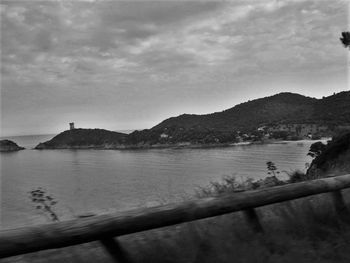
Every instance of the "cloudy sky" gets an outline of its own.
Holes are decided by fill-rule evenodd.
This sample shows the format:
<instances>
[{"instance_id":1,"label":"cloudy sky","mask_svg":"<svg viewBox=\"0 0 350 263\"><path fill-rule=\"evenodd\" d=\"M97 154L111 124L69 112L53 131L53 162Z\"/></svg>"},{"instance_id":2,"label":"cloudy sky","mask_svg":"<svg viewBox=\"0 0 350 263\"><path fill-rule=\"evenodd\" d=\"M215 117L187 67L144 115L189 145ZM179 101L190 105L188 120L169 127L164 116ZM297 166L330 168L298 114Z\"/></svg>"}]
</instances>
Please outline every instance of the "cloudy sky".
<instances>
[{"instance_id":1,"label":"cloudy sky","mask_svg":"<svg viewBox=\"0 0 350 263\"><path fill-rule=\"evenodd\" d=\"M72 1L12 1L1 1L1 127L2 135L57 133L68 128L68 123L74 121L78 127L97 127L114 130L149 128L166 118L184 113L200 114L223 110L241 102L285 91L294 92L314 97L321 97L348 89L348 51L340 44L339 37L341 32L349 29L349 1L296 0L192 1Z\"/></svg>"}]
</instances>

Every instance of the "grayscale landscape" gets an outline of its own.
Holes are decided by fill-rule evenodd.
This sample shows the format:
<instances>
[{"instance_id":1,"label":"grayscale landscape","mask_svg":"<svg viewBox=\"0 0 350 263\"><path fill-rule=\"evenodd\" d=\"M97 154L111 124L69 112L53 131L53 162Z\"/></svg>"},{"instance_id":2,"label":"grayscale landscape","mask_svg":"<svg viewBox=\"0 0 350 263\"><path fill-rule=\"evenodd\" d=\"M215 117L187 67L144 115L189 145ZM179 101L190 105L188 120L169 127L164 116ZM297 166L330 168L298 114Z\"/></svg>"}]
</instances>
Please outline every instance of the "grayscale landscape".
<instances>
[{"instance_id":1,"label":"grayscale landscape","mask_svg":"<svg viewBox=\"0 0 350 263\"><path fill-rule=\"evenodd\" d=\"M0 262L8 263L19 262L152 262L214 263L235 262L350 262L350 224L350 100L349 81L350 29L349 24L350 4L349 0L226 0L161 1L147 0L117 1L105 0L0 0L1 30L0 219Z\"/></svg>"}]
</instances>

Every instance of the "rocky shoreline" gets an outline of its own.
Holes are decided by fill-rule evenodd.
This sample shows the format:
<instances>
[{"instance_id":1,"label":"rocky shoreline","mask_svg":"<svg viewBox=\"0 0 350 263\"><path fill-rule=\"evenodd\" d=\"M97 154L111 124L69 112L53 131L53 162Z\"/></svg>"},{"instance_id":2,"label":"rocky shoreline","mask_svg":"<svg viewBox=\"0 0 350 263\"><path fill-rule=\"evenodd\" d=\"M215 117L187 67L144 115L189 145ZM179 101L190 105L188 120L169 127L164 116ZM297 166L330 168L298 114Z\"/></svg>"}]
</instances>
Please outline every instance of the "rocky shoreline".
<instances>
[{"instance_id":1,"label":"rocky shoreline","mask_svg":"<svg viewBox=\"0 0 350 263\"><path fill-rule=\"evenodd\" d=\"M58 149L64 150L62 149L79 150L138 150L161 149L195 149L218 148L222 148L238 146L244 146L266 144L286 144L291 142L302 143L306 140L292 141L279 140L281 141L274 140L276 141L254 141L235 143L218 143L202 144L186 142L182 143L168 144L146 144L126 145L120 144L122 145L82 145L78 146L70 145L48 146L42 143L39 144L33 149L38 150L53 150Z\"/></svg>"},{"instance_id":2,"label":"rocky shoreline","mask_svg":"<svg viewBox=\"0 0 350 263\"><path fill-rule=\"evenodd\" d=\"M242 144L232 143L231 144L227 143L206 144L202 144L180 143L175 144L159 144L127 145L87 145L81 146L61 145L53 147L40 144L33 149L39 150L70 149L74 150L81 149L106 150L137 150L146 149L144 150L151 149L176 149L189 148L193 149L198 148L209 148L230 147L240 145L249 145L253 143L246 143Z\"/></svg>"},{"instance_id":3,"label":"rocky shoreline","mask_svg":"<svg viewBox=\"0 0 350 263\"><path fill-rule=\"evenodd\" d=\"M296 141L274 140L258 140L254 141L232 142L201 143L194 141L167 143L166 142L160 143L152 143L147 141L145 142L131 143L127 138L125 134L118 133L97 129L75 129L77 130L67 131L61 133L48 141L37 144L33 149L36 150L85 150L138 150L161 149L195 149L218 148L253 145L260 144L285 144L291 142L299 143L302 144L305 140ZM9 140L3 140L1 151L5 152L8 151L18 151L26 148L19 146L15 143Z\"/></svg>"}]
</instances>

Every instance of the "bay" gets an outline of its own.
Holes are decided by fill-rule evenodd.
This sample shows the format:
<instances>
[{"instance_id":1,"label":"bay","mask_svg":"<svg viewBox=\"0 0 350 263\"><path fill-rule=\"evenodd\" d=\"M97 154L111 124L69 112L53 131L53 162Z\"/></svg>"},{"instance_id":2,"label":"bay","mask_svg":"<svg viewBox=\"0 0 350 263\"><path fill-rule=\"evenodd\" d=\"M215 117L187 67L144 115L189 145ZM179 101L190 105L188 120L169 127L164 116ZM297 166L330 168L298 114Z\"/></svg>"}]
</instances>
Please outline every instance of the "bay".
<instances>
[{"instance_id":1,"label":"bay","mask_svg":"<svg viewBox=\"0 0 350 263\"><path fill-rule=\"evenodd\" d=\"M219 181L225 176L235 175L239 181L248 178L263 178L267 176L266 161L273 161L281 172L279 177L285 177L287 172L298 170L305 171L305 163L310 163L311 159L307 154L309 147L314 141L285 142L281 143L244 145L221 148L187 149L110 150L32 150L34 146L40 142L50 139L53 135L40 135L38 136L25 136L9 138L28 149L22 151L10 153L1 153L1 218L2 228L7 228L48 222L46 216L35 208L29 197L28 192L39 187L43 188L59 202L53 207L62 220L72 218L88 213L105 213L130 209L138 207L144 207L185 200L194 196L196 188L206 186L212 181Z\"/></svg>"}]
</instances>

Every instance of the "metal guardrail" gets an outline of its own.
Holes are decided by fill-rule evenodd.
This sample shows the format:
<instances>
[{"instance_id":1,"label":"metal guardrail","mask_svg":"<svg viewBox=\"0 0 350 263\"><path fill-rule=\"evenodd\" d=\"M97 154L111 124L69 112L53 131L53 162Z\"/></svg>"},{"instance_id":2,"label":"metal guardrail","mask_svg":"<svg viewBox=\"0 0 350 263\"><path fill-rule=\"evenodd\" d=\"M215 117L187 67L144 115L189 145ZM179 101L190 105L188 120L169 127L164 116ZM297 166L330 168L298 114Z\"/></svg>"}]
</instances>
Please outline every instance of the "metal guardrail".
<instances>
[{"instance_id":1,"label":"metal guardrail","mask_svg":"<svg viewBox=\"0 0 350 263\"><path fill-rule=\"evenodd\" d=\"M350 174L341 176L290 184L257 190L247 191L215 197L210 197L192 201L149 208L138 209L106 215L100 215L55 223L5 230L0 231L0 258L8 257L43 250L60 248L100 240L112 257L120 260L120 253L115 252L119 249L118 243L112 238L125 235L173 225L244 210L248 220L256 231L264 231L253 208L322 193L331 192L336 210L340 214L347 210L340 189L350 188Z\"/></svg>"}]
</instances>

